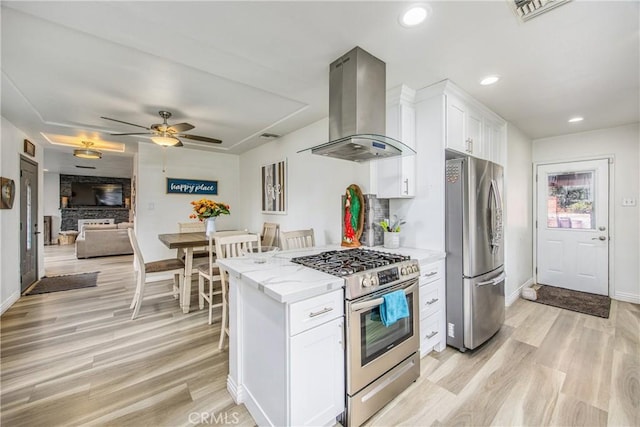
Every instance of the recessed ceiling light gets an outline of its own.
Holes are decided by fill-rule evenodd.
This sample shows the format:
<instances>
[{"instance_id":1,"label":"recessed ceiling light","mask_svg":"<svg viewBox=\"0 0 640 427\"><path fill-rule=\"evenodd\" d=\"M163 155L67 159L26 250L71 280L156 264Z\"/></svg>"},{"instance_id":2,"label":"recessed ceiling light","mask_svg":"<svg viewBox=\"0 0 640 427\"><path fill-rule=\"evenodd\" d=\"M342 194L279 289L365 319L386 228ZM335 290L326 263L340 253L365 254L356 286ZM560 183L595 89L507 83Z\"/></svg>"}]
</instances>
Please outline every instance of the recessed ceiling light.
<instances>
[{"instance_id":1,"label":"recessed ceiling light","mask_svg":"<svg viewBox=\"0 0 640 427\"><path fill-rule=\"evenodd\" d=\"M429 14L429 9L425 6L414 6L407 10L401 15L399 20L401 25L405 27L413 27L418 25L423 22L427 18Z\"/></svg>"},{"instance_id":2,"label":"recessed ceiling light","mask_svg":"<svg viewBox=\"0 0 640 427\"><path fill-rule=\"evenodd\" d=\"M500 77L496 75L490 75L492 76L488 76L482 79L480 82L481 85L491 85L495 83L500 80Z\"/></svg>"},{"instance_id":3,"label":"recessed ceiling light","mask_svg":"<svg viewBox=\"0 0 640 427\"><path fill-rule=\"evenodd\" d=\"M584 118L579 116L577 116L572 118L571 118L567 121L570 123L575 123L580 122L584 120Z\"/></svg>"}]
</instances>

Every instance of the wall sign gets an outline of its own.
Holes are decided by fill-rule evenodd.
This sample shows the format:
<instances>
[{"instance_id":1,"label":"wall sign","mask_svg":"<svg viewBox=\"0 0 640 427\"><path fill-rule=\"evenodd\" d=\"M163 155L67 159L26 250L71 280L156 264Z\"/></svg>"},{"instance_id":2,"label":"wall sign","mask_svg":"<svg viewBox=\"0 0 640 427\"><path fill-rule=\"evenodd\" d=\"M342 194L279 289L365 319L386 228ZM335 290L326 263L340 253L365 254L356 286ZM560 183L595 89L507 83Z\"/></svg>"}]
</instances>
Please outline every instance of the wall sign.
<instances>
[{"instance_id":1,"label":"wall sign","mask_svg":"<svg viewBox=\"0 0 640 427\"><path fill-rule=\"evenodd\" d=\"M33 143L26 139L24 139L24 152L32 157L35 157L35 146Z\"/></svg>"},{"instance_id":2,"label":"wall sign","mask_svg":"<svg viewBox=\"0 0 640 427\"><path fill-rule=\"evenodd\" d=\"M272 164L261 166L261 183L262 187L261 204L263 213L267 213L286 214L286 159Z\"/></svg>"},{"instance_id":3,"label":"wall sign","mask_svg":"<svg viewBox=\"0 0 640 427\"><path fill-rule=\"evenodd\" d=\"M167 193L182 194L201 194L216 195L218 194L217 181L193 180L189 179L167 178Z\"/></svg>"}]
</instances>

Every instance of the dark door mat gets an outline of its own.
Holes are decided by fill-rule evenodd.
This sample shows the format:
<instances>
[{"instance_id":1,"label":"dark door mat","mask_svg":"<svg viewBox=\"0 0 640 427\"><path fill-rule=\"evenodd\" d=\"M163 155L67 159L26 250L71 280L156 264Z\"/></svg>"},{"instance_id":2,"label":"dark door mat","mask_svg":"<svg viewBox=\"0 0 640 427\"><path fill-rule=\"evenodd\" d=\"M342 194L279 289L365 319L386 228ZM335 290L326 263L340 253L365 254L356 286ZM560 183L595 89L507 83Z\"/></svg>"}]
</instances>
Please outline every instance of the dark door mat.
<instances>
[{"instance_id":1,"label":"dark door mat","mask_svg":"<svg viewBox=\"0 0 640 427\"><path fill-rule=\"evenodd\" d=\"M541 285L536 292L536 302L598 317L609 318L611 299L607 296L582 292L551 286Z\"/></svg>"},{"instance_id":2,"label":"dark door mat","mask_svg":"<svg viewBox=\"0 0 640 427\"><path fill-rule=\"evenodd\" d=\"M89 273L85 273L48 277L43 277L29 290L24 295L33 295L54 292L70 290L97 286L97 276L99 272L91 272Z\"/></svg>"}]
</instances>

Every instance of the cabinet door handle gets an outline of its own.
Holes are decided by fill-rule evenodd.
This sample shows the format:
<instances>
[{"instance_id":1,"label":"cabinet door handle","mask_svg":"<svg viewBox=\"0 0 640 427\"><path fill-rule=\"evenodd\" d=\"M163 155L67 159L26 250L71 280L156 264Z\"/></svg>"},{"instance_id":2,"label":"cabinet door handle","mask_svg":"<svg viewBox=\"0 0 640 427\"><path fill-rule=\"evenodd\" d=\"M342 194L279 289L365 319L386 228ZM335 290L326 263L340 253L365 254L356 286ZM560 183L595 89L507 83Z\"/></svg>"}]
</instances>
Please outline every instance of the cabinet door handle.
<instances>
[{"instance_id":1,"label":"cabinet door handle","mask_svg":"<svg viewBox=\"0 0 640 427\"><path fill-rule=\"evenodd\" d=\"M409 180L408 178L404 180L405 187L404 194L408 195L409 189Z\"/></svg>"},{"instance_id":2,"label":"cabinet door handle","mask_svg":"<svg viewBox=\"0 0 640 427\"><path fill-rule=\"evenodd\" d=\"M428 273L427 273L423 276L427 277L431 277L437 274L437 271L433 271Z\"/></svg>"},{"instance_id":3,"label":"cabinet door handle","mask_svg":"<svg viewBox=\"0 0 640 427\"><path fill-rule=\"evenodd\" d=\"M426 335L425 338L428 339L429 339L435 336L439 332L435 331L430 332L432 333Z\"/></svg>"},{"instance_id":4,"label":"cabinet door handle","mask_svg":"<svg viewBox=\"0 0 640 427\"><path fill-rule=\"evenodd\" d=\"M333 310L333 307L326 307L320 311L308 313L310 318L318 316L324 314Z\"/></svg>"},{"instance_id":5,"label":"cabinet door handle","mask_svg":"<svg viewBox=\"0 0 640 427\"><path fill-rule=\"evenodd\" d=\"M435 303L439 300L438 298L435 298L431 299L432 300L426 302L427 305L431 305Z\"/></svg>"},{"instance_id":6,"label":"cabinet door handle","mask_svg":"<svg viewBox=\"0 0 640 427\"><path fill-rule=\"evenodd\" d=\"M468 137L466 141L467 145L466 151L470 153L473 151L473 139Z\"/></svg>"}]
</instances>

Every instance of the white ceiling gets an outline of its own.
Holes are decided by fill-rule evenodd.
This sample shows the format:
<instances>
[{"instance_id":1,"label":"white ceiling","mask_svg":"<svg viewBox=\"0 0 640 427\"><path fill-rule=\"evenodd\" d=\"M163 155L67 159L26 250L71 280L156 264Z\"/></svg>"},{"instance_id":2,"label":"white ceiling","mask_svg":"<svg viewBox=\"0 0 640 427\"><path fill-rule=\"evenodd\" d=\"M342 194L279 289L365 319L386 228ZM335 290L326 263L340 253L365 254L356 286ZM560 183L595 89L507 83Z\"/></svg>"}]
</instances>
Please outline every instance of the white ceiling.
<instances>
[{"instance_id":1,"label":"white ceiling","mask_svg":"<svg viewBox=\"0 0 640 427\"><path fill-rule=\"evenodd\" d=\"M158 111L165 108L174 114L169 123L188 122L196 126L190 133L224 140L212 150L238 154L262 143L261 132L285 134L328 115L328 64L357 45L386 62L388 89L403 83L417 90L447 77L534 139L637 122L640 115L640 87L639 2L573 1L527 22L519 22L507 0L462 2L454 1L430 2L433 14L424 25L409 30L398 25L398 16L411 2L18 2L2 1L2 115L46 147L45 157L57 150L71 158L58 171L77 174L71 148L51 145L41 132L54 139L56 135L125 143L125 154L112 155L106 152L98 170L109 172L127 162L141 137L112 137L107 132L134 132L141 129L103 120L105 116L146 126L161 122ZM487 74L501 74L502 80L492 87L479 86L478 81ZM212 145L183 141L190 148L210 149ZM586 117L578 125L566 122L574 114Z\"/></svg>"}]
</instances>

